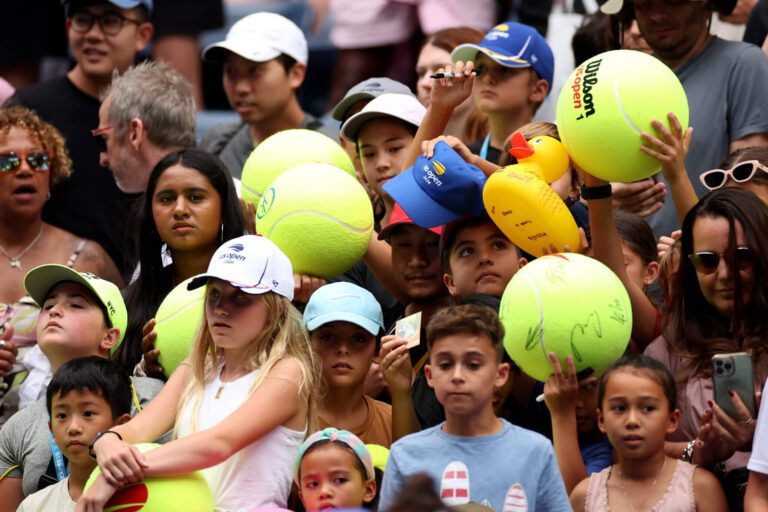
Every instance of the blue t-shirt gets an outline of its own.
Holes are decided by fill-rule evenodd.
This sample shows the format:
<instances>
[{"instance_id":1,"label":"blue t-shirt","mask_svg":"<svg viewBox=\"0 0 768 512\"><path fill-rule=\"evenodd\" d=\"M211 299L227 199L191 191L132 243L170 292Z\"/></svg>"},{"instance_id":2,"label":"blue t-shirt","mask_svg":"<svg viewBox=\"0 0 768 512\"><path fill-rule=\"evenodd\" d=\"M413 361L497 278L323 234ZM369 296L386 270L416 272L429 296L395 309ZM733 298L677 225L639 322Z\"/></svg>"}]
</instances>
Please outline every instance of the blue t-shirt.
<instances>
[{"instance_id":1,"label":"blue t-shirt","mask_svg":"<svg viewBox=\"0 0 768 512\"><path fill-rule=\"evenodd\" d=\"M612 446L607 438L603 437L595 441L580 445L580 452L588 475L605 469L613 464L613 459Z\"/></svg>"},{"instance_id":2,"label":"blue t-shirt","mask_svg":"<svg viewBox=\"0 0 768 512\"><path fill-rule=\"evenodd\" d=\"M551 443L541 435L513 425L502 419L502 429L496 434L479 437L460 437L446 434L440 425L405 437L393 444L383 480L378 510L388 510L410 475L426 472L436 483L442 500L450 506L474 502L488 506L496 510L544 511L563 512L571 508Z\"/></svg>"}]
</instances>

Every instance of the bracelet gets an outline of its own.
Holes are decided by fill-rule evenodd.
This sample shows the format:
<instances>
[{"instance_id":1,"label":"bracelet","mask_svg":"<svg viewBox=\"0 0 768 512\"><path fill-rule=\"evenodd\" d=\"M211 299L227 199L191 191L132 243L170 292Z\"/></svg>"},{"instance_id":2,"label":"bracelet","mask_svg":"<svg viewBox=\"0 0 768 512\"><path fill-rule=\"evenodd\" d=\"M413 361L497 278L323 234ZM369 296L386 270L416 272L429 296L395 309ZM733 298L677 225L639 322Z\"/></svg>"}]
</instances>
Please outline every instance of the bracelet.
<instances>
[{"instance_id":1,"label":"bracelet","mask_svg":"<svg viewBox=\"0 0 768 512\"><path fill-rule=\"evenodd\" d=\"M696 443L695 439L688 442L681 455L681 460L685 462L692 463L693 457L693 451Z\"/></svg>"},{"instance_id":2,"label":"bracelet","mask_svg":"<svg viewBox=\"0 0 768 512\"><path fill-rule=\"evenodd\" d=\"M612 188L610 184L606 184L604 185L595 186L593 187L589 187L585 185L582 185L581 190L581 197L586 200L600 199L604 199L612 197Z\"/></svg>"},{"instance_id":3,"label":"bracelet","mask_svg":"<svg viewBox=\"0 0 768 512\"><path fill-rule=\"evenodd\" d=\"M107 434L113 434L117 436L122 442L123 440L122 436L118 432L111 430L105 430L107 431L98 432L95 436L92 441L88 446L88 454L92 459L96 460L96 456L93 451L95 443L103 436Z\"/></svg>"}]
</instances>

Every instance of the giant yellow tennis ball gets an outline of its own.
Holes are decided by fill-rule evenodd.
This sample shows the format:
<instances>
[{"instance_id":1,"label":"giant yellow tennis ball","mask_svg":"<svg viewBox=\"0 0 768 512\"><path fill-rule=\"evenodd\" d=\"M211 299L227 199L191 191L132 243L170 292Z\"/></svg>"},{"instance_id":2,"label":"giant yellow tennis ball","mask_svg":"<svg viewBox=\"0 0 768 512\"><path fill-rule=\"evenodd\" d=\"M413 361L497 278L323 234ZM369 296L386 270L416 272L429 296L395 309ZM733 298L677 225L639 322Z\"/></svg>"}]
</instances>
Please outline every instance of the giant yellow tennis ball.
<instances>
[{"instance_id":1,"label":"giant yellow tennis ball","mask_svg":"<svg viewBox=\"0 0 768 512\"><path fill-rule=\"evenodd\" d=\"M543 256L522 267L509 282L503 294L500 309L500 319L505 328L504 345L509 355L524 372L537 380L545 381L553 371L547 355L552 351L558 355L563 369L567 371L565 357L572 354L577 372L591 368L598 374L626 351L632 328L632 312L628 294L623 284L611 270L599 261L579 254L564 253Z\"/></svg>"},{"instance_id":2,"label":"giant yellow tennis ball","mask_svg":"<svg viewBox=\"0 0 768 512\"><path fill-rule=\"evenodd\" d=\"M560 137L575 163L594 176L610 181L629 182L643 179L659 171L660 165L658 161L644 154L640 149L643 142L640 136L641 131L657 135L650 121L657 119L669 127L668 112L674 112L684 129L688 126L689 112L686 94L680 82L672 70L656 58L641 52L629 50L614 50L597 55L578 66L568 78L560 93L557 110L557 123Z\"/></svg>"},{"instance_id":3,"label":"giant yellow tennis ball","mask_svg":"<svg viewBox=\"0 0 768 512\"><path fill-rule=\"evenodd\" d=\"M383 473L386 469L387 463L389 458L390 452L389 448L378 444L371 443L365 445L371 455L374 467L379 469Z\"/></svg>"},{"instance_id":4,"label":"giant yellow tennis ball","mask_svg":"<svg viewBox=\"0 0 768 512\"><path fill-rule=\"evenodd\" d=\"M258 233L272 240L290 259L295 273L326 277L332 277L343 273L360 260L367 249L373 228L373 213L370 199L356 178L346 172L331 165L316 163L300 165L283 173L266 189L256 210Z\"/></svg>"},{"instance_id":5,"label":"giant yellow tennis ball","mask_svg":"<svg viewBox=\"0 0 768 512\"><path fill-rule=\"evenodd\" d=\"M165 375L169 377L182 361L186 359L198 335L199 328L204 323L204 306L205 286L194 290L187 290L187 285L191 278L177 285L164 299L157 311L155 318L156 322L155 331L157 335L154 347L160 351L158 362L162 365Z\"/></svg>"},{"instance_id":6,"label":"giant yellow tennis ball","mask_svg":"<svg viewBox=\"0 0 768 512\"><path fill-rule=\"evenodd\" d=\"M214 499L205 477L199 472L169 477L157 477L147 478L139 483L130 485L117 490L104 506L104 512L165 512L173 510L188 512L211 512L214 508ZM101 472L98 465L90 476L84 488L86 492ZM143 452L147 452L159 446L152 443L135 445Z\"/></svg>"},{"instance_id":7,"label":"giant yellow tennis ball","mask_svg":"<svg viewBox=\"0 0 768 512\"><path fill-rule=\"evenodd\" d=\"M337 142L318 132L306 129L293 129L277 132L260 143L252 152L244 164L241 180L242 184L241 190L242 198L257 206L263 192L272 181L284 171L301 164L308 163L323 163L333 165L347 172L354 177L355 173L354 166L348 155Z\"/></svg>"}]
</instances>

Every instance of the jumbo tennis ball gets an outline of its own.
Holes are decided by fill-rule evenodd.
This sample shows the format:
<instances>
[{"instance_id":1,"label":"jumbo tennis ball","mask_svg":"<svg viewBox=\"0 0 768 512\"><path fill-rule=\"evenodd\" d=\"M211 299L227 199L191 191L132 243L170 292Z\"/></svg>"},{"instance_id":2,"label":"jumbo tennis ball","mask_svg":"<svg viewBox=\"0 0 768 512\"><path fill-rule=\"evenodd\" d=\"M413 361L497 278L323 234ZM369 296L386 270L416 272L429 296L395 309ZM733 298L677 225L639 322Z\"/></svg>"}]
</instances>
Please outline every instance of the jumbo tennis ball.
<instances>
[{"instance_id":1,"label":"jumbo tennis ball","mask_svg":"<svg viewBox=\"0 0 768 512\"><path fill-rule=\"evenodd\" d=\"M254 149L244 164L241 179L242 183L241 190L242 198L257 206L263 192L272 181L283 172L298 165L308 163L323 163L333 165L345 171L354 177L355 173L354 166L348 155L337 142L318 132L306 129L292 129L278 132L264 140Z\"/></svg>"},{"instance_id":2,"label":"jumbo tennis ball","mask_svg":"<svg viewBox=\"0 0 768 512\"><path fill-rule=\"evenodd\" d=\"M155 317L156 322L155 331L157 335L155 346L160 352L158 360L162 366L166 376L169 377L182 361L186 359L197 337L199 329L204 320L204 303L205 287L201 287L194 290L187 290L187 285L192 278L190 278L177 285L164 299L159 307Z\"/></svg>"},{"instance_id":3,"label":"jumbo tennis ball","mask_svg":"<svg viewBox=\"0 0 768 512\"><path fill-rule=\"evenodd\" d=\"M385 472L390 452L388 448L378 444L366 444L367 449L371 455L374 467L379 469L380 471Z\"/></svg>"},{"instance_id":4,"label":"jumbo tennis ball","mask_svg":"<svg viewBox=\"0 0 768 512\"><path fill-rule=\"evenodd\" d=\"M557 110L557 123L560 137L575 163L589 173L605 180L624 182L640 180L659 172L660 163L639 150L643 142L639 135L641 131L657 135L650 121L657 119L669 127L668 112L674 112L684 129L688 126L689 114L687 98L682 85L672 70L656 58L641 52L629 50L614 50L597 55L578 66L568 78L560 93Z\"/></svg>"},{"instance_id":5,"label":"jumbo tennis ball","mask_svg":"<svg viewBox=\"0 0 768 512\"><path fill-rule=\"evenodd\" d=\"M314 163L301 165L284 172L266 189L256 210L258 233L272 240L290 259L295 273L326 277L332 277L343 273L360 260L367 249L373 228L373 214L371 202L366 192L354 176L331 165Z\"/></svg>"},{"instance_id":6,"label":"jumbo tennis ball","mask_svg":"<svg viewBox=\"0 0 768 512\"><path fill-rule=\"evenodd\" d=\"M565 357L572 354L577 372L590 367L598 374L626 351L632 328L632 312L628 294L622 282L611 270L599 261L579 254L564 253L543 256L522 267L509 282L503 294L499 314L505 329L504 346L509 355L524 372L537 380L545 381L553 371L547 355L555 351L563 368L567 369Z\"/></svg>"},{"instance_id":7,"label":"jumbo tennis ball","mask_svg":"<svg viewBox=\"0 0 768 512\"><path fill-rule=\"evenodd\" d=\"M211 512L214 508L214 499L206 479L200 471L171 477L157 477L147 478L139 483L130 485L117 490L104 506L104 512L131 512L135 511L150 512L166 512L172 510L182 510L186 512ZM90 476L84 488L86 492L101 472L98 465ZM135 445L143 452L147 452L159 446L152 443Z\"/></svg>"}]
</instances>

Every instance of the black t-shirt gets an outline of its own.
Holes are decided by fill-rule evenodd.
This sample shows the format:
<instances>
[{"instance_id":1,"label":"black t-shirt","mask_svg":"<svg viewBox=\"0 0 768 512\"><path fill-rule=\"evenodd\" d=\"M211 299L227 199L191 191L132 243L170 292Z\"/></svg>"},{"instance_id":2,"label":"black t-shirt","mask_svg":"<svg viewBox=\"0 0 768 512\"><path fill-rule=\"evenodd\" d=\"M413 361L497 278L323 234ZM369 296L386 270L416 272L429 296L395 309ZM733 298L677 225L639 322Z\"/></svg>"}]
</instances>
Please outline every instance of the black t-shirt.
<instances>
[{"instance_id":1,"label":"black t-shirt","mask_svg":"<svg viewBox=\"0 0 768 512\"><path fill-rule=\"evenodd\" d=\"M36 111L41 118L55 126L64 137L73 165L72 176L57 184L43 210L43 220L85 238L98 242L110 256L125 276L131 270L126 259L126 248L128 244L125 221L129 205L128 197L118 189L109 170L99 165L99 152L90 131L99 125L98 112L101 102L79 90L67 77L60 77L17 91L7 104L16 103Z\"/></svg>"},{"instance_id":2,"label":"black t-shirt","mask_svg":"<svg viewBox=\"0 0 768 512\"><path fill-rule=\"evenodd\" d=\"M499 149L489 145L488 150L488 154L483 158L486 160L493 163L498 165L502 155L502 151ZM482 138L469 145L468 147L473 154L480 155L482 147L484 142L484 138Z\"/></svg>"}]
</instances>

